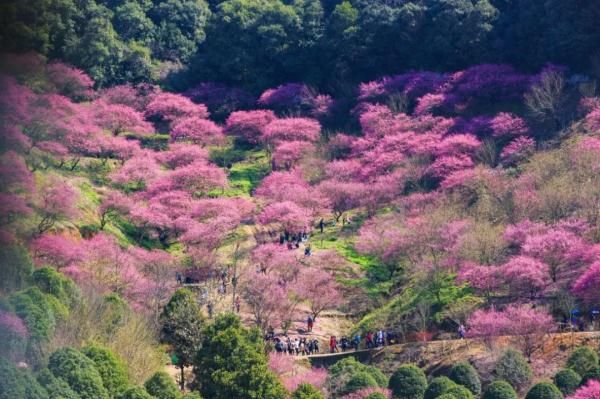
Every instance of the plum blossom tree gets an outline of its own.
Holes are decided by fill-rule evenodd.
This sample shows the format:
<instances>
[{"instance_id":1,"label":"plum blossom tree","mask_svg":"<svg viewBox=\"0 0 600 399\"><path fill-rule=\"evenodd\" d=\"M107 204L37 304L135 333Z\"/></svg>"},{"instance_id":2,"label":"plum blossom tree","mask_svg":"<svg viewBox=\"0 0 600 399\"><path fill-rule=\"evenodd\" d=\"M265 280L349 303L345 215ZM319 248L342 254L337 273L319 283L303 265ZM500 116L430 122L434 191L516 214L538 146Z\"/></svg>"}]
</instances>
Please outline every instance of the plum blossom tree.
<instances>
[{"instance_id":1,"label":"plum blossom tree","mask_svg":"<svg viewBox=\"0 0 600 399\"><path fill-rule=\"evenodd\" d=\"M111 173L110 177L113 182L122 185L132 186L132 188L138 190L142 189L158 178L161 173L159 164L156 161L153 152L147 151L142 151L126 161L122 167Z\"/></svg>"},{"instance_id":2,"label":"plum blossom tree","mask_svg":"<svg viewBox=\"0 0 600 399\"><path fill-rule=\"evenodd\" d=\"M600 381L594 380L589 380L587 384L580 388L573 394L567 397L567 399L600 399Z\"/></svg>"},{"instance_id":3,"label":"plum blossom tree","mask_svg":"<svg viewBox=\"0 0 600 399\"><path fill-rule=\"evenodd\" d=\"M472 287L483 294L488 300L492 294L500 289L503 285L502 273L500 267L496 266L479 265L468 262L463 265L460 270L458 275L457 282L462 283L467 282Z\"/></svg>"},{"instance_id":4,"label":"plum blossom tree","mask_svg":"<svg viewBox=\"0 0 600 399\"><path fill-rule=\"evenodd\" d=\"M334 308L340 305L342 301L342 296L340 292L339 286L331 274L321 269L312 267L302 271L296 283L299 296L307 302L314 319L316 319L324 310Z\"/></svg>"},{"instance_id":5,"label":"plum blossom tree","mask_svg":"<svg viewBox=\"0 0 600 399\"><path fill-rule=\"evenodd\" d=\"M471 158L465 155L454 155L452 156L443 156L438 158L426 169L426 173L434 178L441 179L455 172L466 169L472 168L474 164Z\"/></svg>"},{"instance_id":6,"label":"plum blossom tree","mask_svg":"<svg viewBox=\"0 0 600 399\"><path fill-rule=\"evenodd\" d=\"M537 292L542 290L550 284L548 265L536 259L525 256L517 256L512 258L505 264L501 268L507 284L516 296L527 295L534 297Z\"/></svg>"},{"instance_id":7,"label":"plum blossom tree","mask_svg":"<svg viewBox=\"0 0 600 399\"><path fill-rule=\"evenodd\" d=\"M119 215L126 215L130 210L133 204L131 200L125 195L118 191L110 190L103 197L100 205L98 209L100 214L100 229L103 230L107 222Z\"/></svg>"},{"instance_id":8,"label":"plum blossom tree","mask_svg":"<svg viewBox=\"0 0 600 399\"><path fill-rule=\"evenodd\" d=\"M535 140L529 137L523 136L524 137L519 137L513 140L504 147L500 155L501 162L505 165L512 165L521 162L527 158L532 155L535 149Z\"/></svg>"},{"instance_id":9,"label":"plum blossom tree","mask_svg":"<svg viewBox=\"0 0 600 399\"><path fill-rule=\"evenodd\" d=\"M277 145L272 155L272 162L276 168L289 170L300 160L307 154L315 153L316 149L312 143L303 141L291 141L289 142L283 142Z\"/></svg>"},{"instance_id":10,"label":"plum blossom tree","mask_svg":"<svg viewBox=\"0 0 600 399\"><path fill-rule=\"evenodd\" d=\"M160 163L166 165L168 168L173 169L190 164L197 160L208 160L209 155L207 150L195 145L190 145L186 143L171 143L168 150L157 153L156 158Z\"/></svg>"},{"instance_id":11,"label":"plum blossom tree","mask_svg":"<svg viewBox=\"0 0 600 399\"><path fill-rule=\"evenodd\" d=\"M281 226L281 228L289 232L301 231L307 228L311 225L311 212L290 201L284 201L282 202L277 202L266 206L258 216L258 220L262 225L273 224L277 224Z\"/></svg>"},{"instance_id":12,"label":"plum blossom tree","mask_svg":"<svg viewBox=\"0 0 600 399\"><path fill-rule=\"evenodd\" d=\"M285 118L281 119L275 119L263 128L262 133L262 140L272 145L276 144L282 141L295 141L293 140L315 142L319 139L321 127L319 123L315 120L307 118Z\"/></svg>"},{"instance_id":13,"label":"plum blossom tree","mask_svg":"<svg viewBox=\"0 0 600 399\"><path fill-rule=\"evenodd\" d=\"M333 180L326 180L318 185L317 189L323 196L329 200L336 222L340 219L345 212L357 207L361 204L362 196L365 190L365 186L361 183L352 182L352 183L341 182Z\"/></svg>"},{"instance_id":14,"label":"plum blossom tree","mask_svg":"<svg viewBox=\"0 0 600 399\"><path fill-rule=\"evenodd\" d=\"M251 111L237 111L232 113L227 119L225 126L225 134L237 137L253 144L258 143L261 139L262 130L271 122L277 118L271 110L253 110Z\"/></svg>"},{"instance_id":15,"label":"plum blossom tree","mask_svg":"<svg viewBox=\"0 0 600 399\"><path fill-rule=\"evenodd\" d=\"M195 195L202 196L214 189L227 187L227 179L224 171L212 164L208 163L201 159L175 169L166 173L148 186L148 193L153 194L158 193L164 190L183 190Z\"/></svg>"},{"instance_id":16,"label":"plum blossom tree","mask_svg":"<svg viewBox=\"0 0 600 399\"><path fill-rule=\"evenodd\" d=\"M35 207L39 216L39 220L37 223L36 234L40 235L54 227L56 223L62 220L71 220L79 217L79 211L76 205L78 194L77 190L68 183L55 176L49 176L42 184L39 188L35 203Z\"/></svg>"},{"instance_id":17,"label":"plum blossom tree","mask_svg":"<svg viewBox=\"0 0 600 399\"><path fill-rule=\"evenodd\" d=\"M143 135L152 134L153 128L151 124L144 120L142 113L126 105L120 104L111 104L101 100L96 100L91 106L93 110L95 122L101 127L109 131L114 135L127 132Z\"/></svg>"},{"instance_id":18,"label":"plum blossom tree","mask_svg":"<svg viewBox=\"0 0 600 399\"><path fill-rule=\"evenodd\" d=\"M592 131L600 131L600 105L592 110L591 111L585 118L585 124L586 128Z\"/></svg>"},{"instance_id":19,"label":"plum blossom tree","mask_svg":"<svg viewBox=\"0 0 600 399\"><path fill-rule=\"evenodd\" d=\"M60 269L76 265L84 259L84 255L80 243L63 235L45 234L32 241L31 247L36 264L41 265L49 265L57 269Z\"/></svg>"},{"instance_id":20,"label":"plum blossom tree","mask_svg":"<svg viewBox=\"0 0 600 399\"><path fill-rule=\"evenodd\" d=\"M88 99L92 96L94 82L90 77L81 70L59 62L54 62L47 65L46 70L46 75L48 80L59 94L63 95L77 101Z\"/></svg>"},{"instance_id":21,"label":"plum blossom tree","mask_svg":"<svg viewBox=\"0 0 600 399\"><path fill-rule=\"evenodd\" d=\"M256 265L257 271L268 274L274 274L286 281L291 281L297 277L300 269L300 265L298 260L293 252L287 250L284 246L273 243L268 243L256 247L252 252L251 257L252 262Z\"/></svg>"},{"instance_id":22,"label":"plum blossom tree","mask_svg":"<svg viewBox=\"0 0 600 399\"><path fill-rule=\"evenodd\" d=\"M600 285L600 262L595 262L580 276L578 278L575 282L572 289L575 295L588 303L595 303L598 299L600 295L598 288Z\"/></svg>"},{"instance_id":23,"label":"plum blossom tree","mask_svg":"<svg viewBox=\"0 0 600 399\"><path fill-rule=\"evenodd\" d=\"M171 122L184 117L194 117L206 119L209 115L207 108L202 104L195 104L188 98L184 96L176 94L164 92L158 92L152 96L146 108L145 113L146 117L152 120Z\"/></svg>"},{"instance_id":24,"label":"plum blossom tree","mask_svg":"<svg viewBox=\"0 0 600 399\"><path fill-rule=\"evenodd\" d=\"M222 144L224 139L222 129L212 121L195 116L186 117L178 119L174 122L170 133L172 141L188 141L196 144L209 145Z\"/></svg>"}]
</instances>

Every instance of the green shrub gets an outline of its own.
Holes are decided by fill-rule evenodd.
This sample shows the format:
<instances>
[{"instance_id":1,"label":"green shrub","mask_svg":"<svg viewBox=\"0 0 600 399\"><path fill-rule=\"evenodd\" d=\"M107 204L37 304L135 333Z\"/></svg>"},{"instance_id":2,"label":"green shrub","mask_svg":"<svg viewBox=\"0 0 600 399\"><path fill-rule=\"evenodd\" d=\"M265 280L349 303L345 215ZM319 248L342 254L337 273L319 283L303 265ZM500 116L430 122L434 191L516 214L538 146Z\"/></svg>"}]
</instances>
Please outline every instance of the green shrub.
<instances>
[{"instance_id":1,"label":"green shrub","mask_svg":"<svg viewBox=\"0 0 600 399\"><path fill-rule=\"evenodd\" d=\"M28 370L20 370L21 383L24 387L25 391L23 398L25 399L55 399L54 397L50 398L47 391L46 391L32 375Z\"/></svg>"},{"instance_id":2,"label":"green shrub","mask_svg":"<svg viewBox=\"0 0 600 399\"><path fill-rule=\"evenodd\" d=\"M37 379L41 386L47 391L51 399L57 398L64 399L80 399L79 395L71 389L67 383L63 380L54 376L48 369L44 369L38 373Z\"/></svg>"},{"instance_id":3,"label":"green shrub","mask_svg":"<svg viewBox=\"0 0 600 399\"><path fill-rule=\"evenodd\" d=\"M388 386L395 397L403 399L422 399L427 388L427 379L425 374L418 366L406 364L399 367L392 375L389 380Z\"/></svg>"},{"instance_id":4,"label":"green shrub","mask_svg":"<svg viewBox=\"0 0 600 399\"><path fill-rule=\"evenodd\" d=\"M443 394L437 398L435 399L458 399L455 396L449 393L444 393L446 394Z\"/></svg>"},{"instance_id":5,"label":"green shrub","mask_svg":"<svg viewBox=\"0 0 600 399\"><path fill-rule=\"evenodd\" d=\"M291 399L325 399L321 392L311 385L312 384L302 383L297 388L292 394Z\"/></svg>"},{"instance_id":6,"label":"green shrub","mask_svg":"<svg viewBox=\"0 0 600 399\"><path fill-rule=\"evenodd\" d=\"M15 312L25 323L32 339L37 340L47 340L53 334L56 321L54 313L51 306L42 292L36 287L32 287L14 294L8 299L14 308Z\"/></svg>"},{"instance_id":7,"label":"green shrub","mask_svg":"<svg viewBox=\"0 0 600 399\"><path fill-rule=\"evenodd\" d=\"M591 370L596 367L598 367L599 359L597 353L591 348L587 346L583 346L575 349L568 358L566 367L572 369L581 376L583 376Z\"/></svg>"},{"instance_id":8,"label":"green shrub","mask_svg":"<svg viewBox=\"0 0 600 399\"><path fill-rule=\"evenodd\" d=\"M499 379L504 380L511 384L515 390L519 391L525 389L530 384L533 374L530 366L524 356L519 351L512 349L508 349L500 357L496 364L496 374Z\"/></svg>"},{"instance_id":9,"label":"green shrub","mask_svg":"<svg viewBox=\"0 0 600 399\"><path fill-rule=\"evenodd\" d=\"M517 394L513 388L508 382L504 381L494 381L486 388L482 395L482 399L518 399Z\"/></svg>"},{"instance_id":10,"label":"green shrub","mask_svg":"<svg viewBox=\"0 0 600 399\"><path fill-rule=\"evenodd\" d=\"M133 387L128 389L122 393L116 398L120 399L155 399L142 388L140 387Z\"/></svg>"},{"instance_id":11,"label":"green shrub","mask_svg":"<svg viewBox=\"0 0 600 399\"><path fill-rule=\"evenodd\" d=\"M109 399L108 391L103 385L102 378L95 366L93 361L80 352L72 348L64 348L53 353L50 357L48 368L57 378L61 378L68 383L72 390L79 394L82 399Z\"/></svg>"},{"instance_id":12,"label":"green shrub","mask_svg":"<svg viewBox=\"0 0 600 399\"><path fill-rule=\"evenodd\" d=\"M182 399L203 399L202 397L199 393L195 392L189 392L191 393L187 393L182 396Z\"/></svg>"},{"instance_id":13,"label":"green shrub","mask_svg":"<svg viewBox=\"0 0 600 399\"><path fill-rule=\"evenodd\" d=\"M441 376L442 377L437 377L432 380L426 390L424 394L424 399L435 399L442 395L446 393L452 388L456 387L458 385L447 377Z\"/></svg>"},{"instance_id":14,"label":"green shrub","mask_svg":"<svg viewBox=\"0 0 600 399\"><path fill-rule=\"evenodd\" d=\"M26 283L28 278L33 270L33 263L27 250L20 245L14 244L7 245L2 243L0 246L0 270L0 292L7 293L23 288Z\"/></svg>"},{"instance_id":15,"label":"green shrub","mask_svg":"<svg viewBox=\"0 0 600 399\"><path fill-rule=\"evenodd\" d=\"M63 304L70 307L79 299L79 292L77 287L74 282L55 270L49 267L43 267L34 271L31 277L31 282L43 292L55 297Z\"/></svg>"},{"instance_id":16,"label":"green shrub","mask_svg":"<svg viewBox=\"0 0 600 399\"><path fill-rule=\"evenodd\" d=\"M359 371L351 375L349 379L346 383L343 389L342 394L348 394L356 391L363 388L374 387L378 387L377 382L372 375L365 371Z\"/></svg>"},{"instance_id":17,"label":"green shrub","mask_svg":"<svg viewBox=\"0 0 600 399\"><path fill-rule=\"evenodd\" d=\"M474 396L471 391L467 388L461 385L457 385L453 387L452 387L445 392L445 394L449 394L453 396L457 399L474 399Z\"/></svg>"},{"instance_id":18,"label":"green shrub","mask_svg":"<svg viewBox=\"0 0 600 399\"><path fill-rule=\"evenodd\" d=\"M333 397L340 396L348 392L347 387L347 382L351 380L356 374L364 373L370 376L375 382L375 386L383 388L387 387L388 383L386 376L377 368L373 366L368 366L361 363L352 357L347 357L335 363L329 370L329 374L327 380L331 387L331 393Z\"/></svg>"},{"instance_id":19,"label":"green shrub","mask_svg":"<svg viewBox=\"0 0 600 399\"><path fill-rule=\"evenodd\" d=\"M525 399L563 399L563 396L559 389L553 384L550 382L541 382L534 385L528 392Z\"/></svg>"},{"instance_id":20,"label":"green shrub","mask_svg":"<svg viewBox=\"0 0 600 399\"><path fill-rule=\"evenodd\" d=\"M127 370L125 364L108 348L98 345L89 345L81 349L82 353L94 362L95 367L98 371L102 379L103 384L111 397L113 397L122 392L127 388L128 384Z\"/></svg>"},{"instance_id":21,"label":"green shrub","mask_svg":"<svg viewBox=\"0 0 600 399\"><path fill-rule=\"evenodd\" d=\"M572 369L563 369L558 372L554 377L554 383L559 389L563 395L569 395L575 391L579 386L583 378Z\"/></svg>"},{"instance_id":22,"label":"green shrub","mask_svg":"<svg viewBox=\"0 0 600 399\"><path fill-rule=\"evenodd\" d=\"M600 367L594 367L583 375L582 378L581 385L587 384L586 383L590 380L600 380Z\"/></svg>"},{"instance_id":23,"label":"green shrub","mask_svg":"<svg viewBox=\"0 0 600 399\"><path fill-rule=\"evenodd\" d=\"M166 399L177 399L181 396L179 391L176 385L171 377L167 373L163 372L157 372L149 379L145 382L144 386L147 392L151 395L157 398Z\"/></svg>"},{"instance_id":24,"label":"green shrub","mask_svg":"<svg viewBox=\"0 0 600 399\"><path fill-rule=\"evenodd\" d=\"M13 364L0 356L0 399L15 399L25 397L25 391L18 371Z\"/></svg>"},{"instance_id":25,"label":"green shrub","mask_svg":"<svg viewBox=\"0 0 600 399\"><path fill-rule=\"evenodd\" d=\"M474 395L479 396L481 393L481 382L478 373L474 367L467 363L459 363L452 368L449 377L452 380L456 383L469 389Z\"/></svg>"}]
</instances>

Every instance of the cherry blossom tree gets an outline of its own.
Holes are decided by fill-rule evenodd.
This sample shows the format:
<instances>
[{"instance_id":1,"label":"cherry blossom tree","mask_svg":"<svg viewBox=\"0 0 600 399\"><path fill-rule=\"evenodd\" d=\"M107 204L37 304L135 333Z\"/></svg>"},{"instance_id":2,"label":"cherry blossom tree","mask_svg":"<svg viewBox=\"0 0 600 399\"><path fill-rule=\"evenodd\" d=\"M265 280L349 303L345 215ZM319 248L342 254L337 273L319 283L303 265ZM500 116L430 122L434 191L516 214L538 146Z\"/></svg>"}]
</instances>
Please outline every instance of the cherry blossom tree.
<instances>
[{"instance_id":1,"label":"cherry blossom tree","mask_svg":"<svg viewBox=\"0 0 600 399\"><path fill-rule=\"evenodd\" d=\"M155 157L159 162L171 169L175 169L179 167L188 165L197 160L204 160L208 161L209 156L207 150L195 145L190 145L186 143L171 143L168 150L157 153Z\"/></svg>"},{"instance_id":2,"label":"cherry blossom tree","mask_svg":"<svg viewBox=\"0 0 600 399\"><path fill-rule=\"evenodd\" d=\"M438 158L426 169L426 173L433 177L438 179L442 179L447 176L455 172L466 169L472 168L474 164L471 158L467 156L463 155L456 155L452 156L443 156Z\"/></svg>"},{"instance_id":3,"label":"cherry blossom tree","mask_svg":"<svg viewBox=\"0 0 600 399\"><path fill-rule=\"evenodd\" d=\"M259 272L276 275L285 281L292 281L297 277L300 270L300 264L294 252L286 249L285 246L273 243L268 243L256 247L252 252L251 259Z\"/></svg>"},{"instance_id":4,"label":"cherry blossom tree","mask_svg":"<svg viewBox=\"0 0 600 399\"><path fill-rule=\"evenodd\" d=\"M267 205L258 216L258 220L262 225L273 224L278 224L285 230L289 232L301 231L307 228L311 225L311 213L306 209L301 207L290 201L283 201Z\"/></svg>"},{"instance_id":5,"label":"cherry blossom tree","mask_svg":"<svg viewBox=\"0 0 600 399\"><path fill-rule=\"evenodd\" d=\"M600 285L600 262L595 262L576 280L573 286L573 292L581 299L588 303L596 303L600 295L598 288Z\"/></svg>"},{"instance_id":6,"label":"cherry blossom tree","mask_svg":"<svg viewBox=\"0 0 600 399\"><path fill-rule=\"evenodd\" d=\"M160 167L155 158L154 154L150 151L142 151L126 161L121 168L111 173L110 177L113 182L122 185L131 185L135 189L142 189L155 180L161 175Z\"/></svg>"},{"instance_id":7,"label":"cherry blossom tree","mask_svg":"<svg viewBox=\"0 0 600 399\"><path fill-rule=\"evenodd\" d=\"M196 116L192 116L178 119L174 122L170 133L172 141L188 141L196 144L209 145L222 144L224 139L222 129L212 121Z\"/></svg>"},{"instance_id":8,"label":"cherry blossom tree","mask_svg":"<svg viewBox=\"0 0 600 399\"><path fill-rule=\"evenodd\" d=\"M501 162L506 165L512 165L521 162L527 158L532 155L535 149L535 142L531 137L522 136L524 137L519 137L513 140L507 145L503 149L500 155Z\"/></svg>"},{"instance_id":9,"label":"cherry blossom tree","mask_svg":"<svg viewBox=\"0 0 600 399\"><path fill-rule=\"evenodd\" d=\"M255 110L251 111L237 111L232 113L227 119L225 126L225 134L238 137L250 143L257 144L261 139L262 130L271 122L277 118L271 110Z\"/></svg>"},{"instance_id":10,"label":"cherry blossom tree","mask_svg":"<svg viewBox=\"0 0 600 399\"><path fill-rule=\"evenodd\" d=\"M585 124L586 128L592 131L600 131L600 105L592 110L591 111L585 118Z\"/></svg>"},{"instance_id":11,"label":"cherry blossom tree","mask_svg":"<svg viewBox=\"0 0 600 399\"><path fill-rule=\"evenodd\" d=\"M184 166L182 166L166 173L149 185L147 191L152 194L167 190L183 190L199 196L203 196L213 189L227 187L227 179L224 171L212 164L207 163L205 160L200 159Z\"/></svg>"},{"instance_id":12,"label":"cherry blossom tree","mask_svg":"<svg viewBox=\"0 0 600 399\"><path fill-rule=\"evenodd\" d=\"M98 209L100 214L100 229L103 230L107 222L119 215L126 215L130 210L132 206L132 201L125 195L118 191L110 190L103 197L100 205Z\"/></svg>"},{"instance_id":13,"label":"cherry blossom tree","mask_svg":"<svg viewBox=\"0 0 600 399\"><path fill-rule=\"evenodd\" d=\"M80 243L73 239L63 235L51 234L46 233L32 241L30 248L31 248L33 257L38 266L48 265L58 269L76 265L84 259L84 252L82 251Z\"/></svg>"},{"instance_id":14,"label":"cherry blossom tree","mask_svg":"<svg viewBox=\"0 0 600 399\"><path fill-rule=\"evenodd\" d=\"M538 291L542 290L550 284L550 278L548 270L548 265L536 259L525 256L517 256L512 258L505 264L501 268L507 284L516 295L524 294L533 297Z\"/></svg>"},{"instance_id":15,"label":"cherry blossom tree","mask_svg":"<svg viewBox=\"0 0 600 399\"><path fill-rule=\"evenodd\" d=\"M277 145L272 155L272 161L275 167L277 168L289 170L300 160L307 154L311 154L315 153L316 149L312 143L301 141L291 141L289 142L283 142Z\"/></svg>"},{"instance_id":16,"label":"cherry blossom tree","mask_svg":"<svg viewBox=\"0 0 600 399\"><path fill-rule=\"evenodd\" d=\"M80 69L74 68L65 64L57 62L54 62L47 65L46 70L46 74L47 78L57 92L74 100L84 100L90 98L93 93L93 87L94 83L92 79Z\"/></svg>"},{"instance_id":17,"label":"cherry blossom tree","mask_svg":"<svg viewBox=\"0 0 600 399\"><path fill-rule=\"evenodd\" d=\"M480 148L482 144L476 136L469 134L455 134L444 138L438 145L436 151L438 156L448 156L460 154L472 155Z\"/></svg>"},{"instance_id":18,"label":"cherry blossom tree","mask_svg":"<svg viewBox=\"0 0 600 399\"><path fill-rule=\"evenodd\" d=\"M143 135L152 134L153 128L151 124L145 121L142 114L129 106L121 104L111 104L101 100L96 100L91 106L93 110L95 121L98 125L116 135L127 132Z\"/></svg>"},{"instance_id":19,"label":"cherry blossom tree","mask_svg":"<svg viewBox=\"0 0 600 399\"><path fill-rule=\"evenodd\" d=\"M365 186L360 183L348 183L331 180L327 180L318 185L317 190L320 192L328 199L331 204L331 208L337 222L345 212L357 207L361 204L362 196L365 190Z\"/></svg>"},{"instance_id":20,"label":"cherry blossom tree","mask_svg":"<svg viewBox=\"0 0 600 399\"><path fill-rule=\"evenodd\" d=\"M495 266L478 265L473 263L466 263L461 268L457 278L457 282L462 283L467 282L472 287L483 294L487 299L495 292L503 286L503 281L501 269L499 267Z\"/></svg>"}]
</instances>

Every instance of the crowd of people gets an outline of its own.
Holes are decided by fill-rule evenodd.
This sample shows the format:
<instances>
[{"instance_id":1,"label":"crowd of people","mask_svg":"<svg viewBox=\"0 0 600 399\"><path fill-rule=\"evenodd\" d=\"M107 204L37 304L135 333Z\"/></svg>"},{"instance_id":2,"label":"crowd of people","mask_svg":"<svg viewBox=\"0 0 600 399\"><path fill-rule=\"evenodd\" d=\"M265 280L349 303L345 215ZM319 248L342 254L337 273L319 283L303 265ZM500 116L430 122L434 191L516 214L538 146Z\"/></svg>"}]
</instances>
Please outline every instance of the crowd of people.
<instances>
[{"instance_id":1,"label":"crowd of people","mask_svg":"<svg viewBox=\"0 0 600 399\"><path fill-rule=\"evenodd\" d=\"M274 338L275 343L274 347L276 352L280 354L299 355L305 356L308 355L318 354L320 350L319 347L319 343L318 339L309 337L305 337L292 339L286 336L282 339L278 338Z\"/></svg>"}]
</instances>

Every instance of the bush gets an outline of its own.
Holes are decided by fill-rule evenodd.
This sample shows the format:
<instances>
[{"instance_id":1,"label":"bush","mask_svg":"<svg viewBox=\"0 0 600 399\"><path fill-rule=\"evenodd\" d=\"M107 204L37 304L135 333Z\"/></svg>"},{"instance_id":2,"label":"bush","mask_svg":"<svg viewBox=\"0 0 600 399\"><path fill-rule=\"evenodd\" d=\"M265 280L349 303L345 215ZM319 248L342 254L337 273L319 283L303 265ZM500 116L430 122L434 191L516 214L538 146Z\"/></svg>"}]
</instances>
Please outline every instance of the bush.
<instances>
[{"instance_id":1,"label":"bush","mask_svg":"<svg viewBox=\"0 0 600 399\"><path fill-rule=\"evenodd\" d=\"M529 385L533 375L531 368L527 361L519 351L512 349L508 349L500 357L496 364L496 374L499 379L504 380L511 384L515 390L519 391L524 389Z\"/></svg>"},{"instance_id":2,"label":"bush","mask_svg":"<svg viewBox=\"0 0 600 399\"><path fill-rule=\"evenodd\" d=\"M56 321L53 310L43 293L37 287L32 287L28 289L14 294L8 299L14 308L15 312L25 323L30 334L33 339L42 341L48 339L53 333Z\"/></svg>"},{"instance_id":3,"label":"bush","mask_svg":"<svg viewBox=\"0 0 600 399\"><path fill-rule=\"evenodd\" d=\"M43 292L55 297L63 304L70 307L78 300L79 292L77 287L74 282L60 273L53 269L48 267L43 267L34 271L31 277L31 282Z\"/></svg>"},{"instance_id":4,"label":"bush","mask_svg":"<svg viewBox=\"0 0 600 399\"><path fill-rule=\"evenodd\" d=\"M23 398L26 399L56 399L53 397L51 398L48 393L39 383L32 375L28 370L20 371L21 383L24 387L25 391Z\"/></svg>"},{"instance_id":5,"label":"bush","mask_svg":"<svg viewBox=\"0 0 600 399\"><path fill-rule=\"evenodd\" d=\"M182 399L203 399L202 397L199 393L193 392L189 392L191 393L187 393L182 396Z\"/></svg>"},{"instance_id":6,"label":"bush","mask_svg":"<svg viewBox=\"0 0 600 399\"><path fill-rule=\"evenodd\" d=\"M133 387L128 389L118 396L116 397L119 399L155 399L142 388L140 387Z\"/></svg>"},{"instance_id":7,"label":"bush","mask_svg":"<svg viewBox=\"0 0 600 399\"><path fill-rule=\"evenodd\" d=\"M582 378L581 385L587 384L586 383L590 380L599 380L600 382L600 367L594 367L582 376Z\"/></svg>"},{"instance_id":8,"label":"bush","mask_svg":"<svg viewBox=\"0 0 600 399\"><path fill-rule=\"evenodd\" d=\"M351 393L363 388L374 387L378 386L377 382L372 375L365 371L360 371L351 375L349 379L346 383L343 389L342 394L346 394Z\"/></svg>"},{"instance_id":9,"label":"bush","mask_svg":"<svg viewBox=\"0 0 600 399\"><path fill-rule=\"evenodd\" d=\"M26 249L19 245L14 244L8 245L0 243L0 266L0 292L6 293L21 289L25 284L33 269L33 263Z\"/></svg>"},{"instance_id":10,"label":"bush","mask_svg":"<svg viewBox=\"0 0 600 399\"><path fill-rule=\"evenodd\" d=\"M102 379L104 387L105 387L111 397L113 397L122 392L127 388L128 384L127 370L125 365L110 349L97 345L89 345L80 350L83 354L92 360Z\"/></svg>"},{"instance_id":11,"label":"bush","mask_svg":"<svg viewBox=\"0 0 600 399\"><path fill-rule=\"evenodd\" d=\"M303 383L302 382L292 394L291 399L324 399L324 396L314 387L311 384Z\"/></svg>"},{"instance_id":12,"label":"bush","mask_svg":"<svg viewBox=\"0 0 600 399\"><path fill-rule=\"evenodd\" d=\"M356 374L365 373L371 377L375 381L375 385L370 385L382 388L387 387L388 383L386 376L377 368L373 366L368 366L361 363L352 357L348 357L336 362L329 370L327 381L331 387L331 393L333 397L340 396L348 392L347 384Z\"/></svg>"},{"instance_id":13,"label":"bush","mask_svg":"<svg viewBox=\"0 0 600 399\"><path fill-rule=\"evenodd\" d=\"M403 399L422 399L427 388L427 379L423 371L418 367L414 365L402 365L394 372L390 378L388 386L395 397Z\"/></svg>"},{"instance_id":14,"label":"bush","mask_svg":"<svg viewBox=\"0 0 600 399\"><path fill-rule=\"evenodd\" d=\"M478 373L474 367L467 363L459 363L453 367L450 373L449 378L456 383L469 389L474 395L479 396L481 393L481 382Z\"/></svg>"},{"instance_id":15,"label":"bush","mask_svg":"<svg viewBox=\"0 0 600 399\"><path fill-rule=\"evenodd\" d=\"M50 398L71 399L80 399L79 395L71 389L67 383L63 380L54 376L47 368L38 373L37 379L39 383L49 394Z\"/></svg>"},{"instance_id":16,"label":"bush","mask_svg":"<svg viewBox=\"0 0 600 399\"><path fill-rule=\"evenodd\" d=\"M435 399L442 395L446 393L452 388L456 387L458 385L447 377L443 376L441 377L437 377L432 380L426 390L424 394L424 399Z\"/></svg>"},{"instance_id":17,"label":"bush","mask_svg":"<svg viewBox=\"0 0 600 399\"><path fill-rule=\"evenodd\" d=\"M379 392L375 392L370 394L364 399L387 399L385 395Z\"/></svg>"},{"instance_id":18,"label":"bush","mask_svg":"<svg viewBox=\"0 0 600 399\"><path fill-rule=\"evenodd\" d=\"M568 358L566 367L571 369L581 376L583 376L587 373L594 368L598 367L599 360L598 356L595 351L591 348L587 346L583 346L575 349Z\"/></svg>"},{"instance_id":19,"label":"bush","mask_svg":"<svg viewBox=\"0 0 600 399\"><path fill-rule=\"evenodd\" d=\"M144 386L147 392L151 395L157 398L164 399L176 399L180 398L180 394L178 389L172 378L168 374L164 372L157 372L149 379L145 382Z\"/></svg>"},{"instance_id":20,"label":"bush","mask_svg":"<svg viewBox=\"0 0 600 399\"><path fill-rule=\"evenodd\" d=\"M25 393L18 371L13 364L0 356L0 399L15 399L24 397Z\"/></svg>"},{"instance_id":21,"label":"bush","mask_svg":"<svg viewBox=\"0 0 600 399\"><path fill-rule=\"evenodd\" d=\"M525 399L563 399L563 396L559 389L553 384L549 382L541 382L534 385L528 392Z\"/></svg>"},{"instance_id":22,"label":"bush","mask_svg":"<svg viewBox=\"0 0 600 399\"><path fill-rule=\"evenodd\" d=\"M564 396L569 395L575 391L579 386L583 378L572 369L563 369L557 373L554 377L554 382Z\"/></svg>"},{"instance_id":23,"label":"bush","mask_svg":"<svg viewBox=\"0 0 600 399\"><path fill-rule=\"evenodd\" d=\"M61 378L68 383L72 390L79 394L82 399L109 399L108 391L103 385L102 378L95 366L93 361L78 351L72 348L64 348L53 353L50 357L48 368L57 378Z\"/></svg>"},{"instance_id":24,"label":"bush","mask_svg":"<svg viewBox=\"0 0 600 399\"><path fill-rule=\"evenodd\" d=\"M451 387L447 392L446 390L445 394L449 394L453 396L457 399L474 399L474 396L471 391L467 388L461 385L457 385L453 387Z\"/></svg>"},{"instance_id":25,"label":"bush","mask_svg":"<svg viewBox=\"0 0 600 399\"><path fill-rule=\"evenodd\" d=\"M494 381L486 388L482 396L482 399L518 399L517 394L513 388L508 382L504 381Z\"/></svg>"},{"instance_id":26,"label":"bush","mask_svg":"<svg viewBox=\"0 0 600 399\"><path fill-rule=\"evenodd\" d=\"M458 399L455 396L449 393L447 393L442 395L435 399Z\"/></svg>"}]
</instances>

